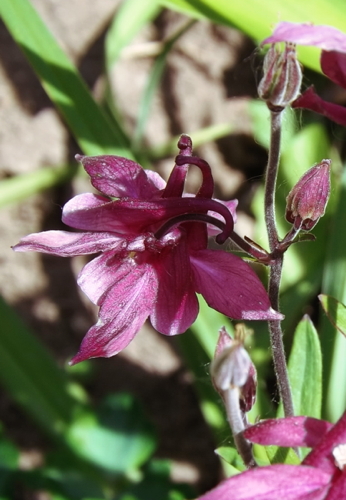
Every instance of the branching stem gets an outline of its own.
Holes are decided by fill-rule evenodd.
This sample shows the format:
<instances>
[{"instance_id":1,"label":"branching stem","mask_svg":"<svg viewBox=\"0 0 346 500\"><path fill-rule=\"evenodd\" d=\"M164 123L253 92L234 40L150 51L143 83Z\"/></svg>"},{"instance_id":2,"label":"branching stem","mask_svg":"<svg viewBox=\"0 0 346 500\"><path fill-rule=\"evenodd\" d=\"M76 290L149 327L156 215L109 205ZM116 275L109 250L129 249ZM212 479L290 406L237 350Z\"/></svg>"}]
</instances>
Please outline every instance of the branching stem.
<instances>
[{"instance_id":1,"label":"branching stem","mask_svg":"<svg viewBox=\"0 0 346 500\"><path fill-rule=\"evenodd\" d=\"M268 292L269 297L272 306L275 310L279 311L279 294L283 263L283 257L284 251L280 249L280 244L277 230L275 212L275 196L277 176L280 157L281 131L282 112L271 111L271 136L270 147L265 186L265 219L268 235L270 250L273 260L270 265ZM280 395L286 417L294 415L293 403L288 374L283 341L283 334L280 320L268 321L275 373L277 378Z\"/></svg>"}]
</instances>

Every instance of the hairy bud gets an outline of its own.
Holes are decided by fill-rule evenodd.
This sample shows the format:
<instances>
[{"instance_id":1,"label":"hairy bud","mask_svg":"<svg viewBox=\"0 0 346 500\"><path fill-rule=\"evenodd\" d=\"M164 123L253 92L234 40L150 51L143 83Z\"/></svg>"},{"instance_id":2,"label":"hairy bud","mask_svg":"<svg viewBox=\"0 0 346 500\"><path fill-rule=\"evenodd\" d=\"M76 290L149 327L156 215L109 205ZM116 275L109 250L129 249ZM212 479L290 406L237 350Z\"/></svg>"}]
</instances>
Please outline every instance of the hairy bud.
<instances>
[{"instance_id":1,"label":"hairy bud","mask_svg":"<svg viewBox=\"0 0 346 500\"><path fill-rule=\"evenodd\" d=\"M296 57L295 44L286 43L284 51L280 51L277 46L273 44L268 51L264 59L263 68L264 75L258 86L258 91L259 97L267 102L267 106L273 111L281 111L292 103L298 96L300 92L302 77L302 73L300 65Z\"/></svg>"},{"instance_id":2,"label":"hairy bud","mask_svg":"<svg viewBox=\"0 0 346 500\"><path fill-rule=\"evenodd\" d=\"M299 230L310 231L324 214L328 202L330 191L330 177L331 161L326 159L309 169L300 179L290 192L286 199L286 220L294 225L295 229Z\"/></svg>"}]
</instances>

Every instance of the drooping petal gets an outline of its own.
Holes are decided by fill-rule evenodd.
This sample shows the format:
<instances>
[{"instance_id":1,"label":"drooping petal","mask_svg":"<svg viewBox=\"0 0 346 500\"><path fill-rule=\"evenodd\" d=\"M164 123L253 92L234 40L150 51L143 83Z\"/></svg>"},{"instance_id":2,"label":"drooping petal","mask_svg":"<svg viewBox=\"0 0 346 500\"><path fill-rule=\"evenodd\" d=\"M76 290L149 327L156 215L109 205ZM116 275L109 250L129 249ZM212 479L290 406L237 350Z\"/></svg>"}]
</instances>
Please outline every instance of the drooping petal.
<instances>
[{"instance_id":1,"label":"drooping petal","mask_svg":"<svg viewBox=\"0 0 346 500\"><path fill-rule=\"evenodd\" d=\"M321 64L321 68L323 72L330 80L344 88L346 88L346 53L343 53L335 51L322 51L320 60Z\"/></svg>"},{"instance_id":2,"label":"drooping petal","mask_svg":"<svg viewBox=\"0 0 346 500\"><path fill-rule=\"evenodd\" d=\"M276 27L272 35L263 41L262 44L281 42L291 42L297 44L315 46L327 51L331 51L333 50L346 53L346 34L331 26L293 23L289 22L280 22Z\"/></svg>"},{"instance_id":3,"label":"drooping petal","mask_svg":"<svg viewBox=\"0 0 346 500\"><path fill-rule=\"evenodd\" d=\"M153 264L156 270L159 282L157 300L150 318L151 322L155 329L161 333L168 335L173 335L185 332L195 320L197 316L199 307L196 295L194 289L194 283L192 277L191 268L188 256L186 243L183 238L175 248L166 250Z\"/></svg>"},{"instance_id":4,"label":"drooping petal","mask_svg":"<svg viewBox=\"0 0 346 500\"><path fill-rule=\"evenodd\" d=\"M79 274L77 280L78 284L82 290L95 305L100 305L100 300L111 287L121 279L123 271L121 268L121 263L119 260L122 256L115 257L115 253L112 251L107 251L86 264Z\"/></svg>"},{"instance_id":5,"label":"drooping petal","mask_svg":"<svg viewBox=\"0 0 346 500\"><path fill-rule=\"evenodd\" d=\"M327 486L330 479L330 475L316 468L310 467L277 464L269 466L255 468L234 476L227 479L214 489L202 496L197 500L276 500L280 499L289 500L322 500L327 490Z\"/></svg>"},{"instance_id":6,"label":"drooping petal","mask_svg":"<svg viewBox=\"0 0 346 500\"><path fill-rule=\"evenodd\" d=\"M76 255L82 255L91 254L113 249L117 250L122 248L124 244L124 240L117 237L114 233L102 232L96 233L92 232L82 233L75 233L64 231L53 230L39 233L34 233L21 239L19 243L13 247L13 250L21 252L29 251L33 251L66 257L70 257Z\"/></svg>"},{"instance_id":7,"label":"drooping petal","mask_svg":"<svg viewBox=\"0 0 346 500\"><path fill-rule=\"evenodd\" d=\"M333 479L332 484L330 489L328 492L327 500L338 500L345 499L346 497L346 469L345 467L339 476L340 477L334 478Z\"/></svg>"},{"instance_id":8,"label":"drooping petal","mask_svg":"<svg viewBox=\"0 0 346 500\"><path fill-rule=\"evenodd\" d=\"M158 174L154 175L147 175L147 172L138 164L133 161L123 157L106 155L92 157L77 155L76 159L80 161L91 178L92 185L102 193L108 196L115 197L129 197L135 199L149 200L156 194L158 190L165 188L165 183Z\"/></svg>"},{"instance_id":9,"label":"drooping petal","mask_svg":"<svg viewBox=\"0 0 346 500\"><path fill-rule=\"evenodd\" d=\"M114 256L114 265L117 270L117 280L98 300L100 307L98 324L89 329L76 356L71 361L72 365L87 359L97 357L110 357L124 349L132 340L150 314L156 299L158 283L156 273L151 265L145 263L138 265L131 257L123 260Z\"/></svg>"},{"instance_id":10,"label":"drooping petal","mask_svg":"<svg viewBox=\"0 0 346 500\"><path fill-rule=\"evenodd\" d=\"M282 315L278 313L271 308L268 296L262 284L257 276L247 263L240 258L232 254L216 250L202 250L191 254L191 262L196 284L196 291L202 294L211 307L234 319L249 319L253 320L276 319L281 319Z\"/></svg>"},{"instance_id":11,"label":"drooping petal","mask_svg":"<svg viewBox=\"0 0 346 500\"><path fill-rule=\"evenodd\" d=\"M278 419L269 419L249 427L244 432L245 437L252 442L264 445L274 445L288 447L314 447L328 431L333 426L328 422L310 417L298 416Z\"/></svg>"},{"instance_id":12,"label":"drooping petal","mask_svg":"<svg viewBox=\"0 0 346 500\"><path fill-rule=\"evenodd\" d=\"M301 108L308 109L315 112L320 114L341 125L346 127L346 108L337 104L332 103L325 101L316 94L314 90L313 86L310 86L292 105L292 107L297 108Z\"/></svg>"},{"instance_id":13,"label":"drooping petal","mask_svg":"<svg viewBox=\"0 0 346 500\"><path fill-rule=\"evenodd\" d=\"M338 445L346 443L346 411L336 423L323 437L320 441L305 458L303 462L306 465L317 467L326 471L326 472L333 473L335 469L334 459L332 455L333 449Z\"/></svg>"}]
</instances>

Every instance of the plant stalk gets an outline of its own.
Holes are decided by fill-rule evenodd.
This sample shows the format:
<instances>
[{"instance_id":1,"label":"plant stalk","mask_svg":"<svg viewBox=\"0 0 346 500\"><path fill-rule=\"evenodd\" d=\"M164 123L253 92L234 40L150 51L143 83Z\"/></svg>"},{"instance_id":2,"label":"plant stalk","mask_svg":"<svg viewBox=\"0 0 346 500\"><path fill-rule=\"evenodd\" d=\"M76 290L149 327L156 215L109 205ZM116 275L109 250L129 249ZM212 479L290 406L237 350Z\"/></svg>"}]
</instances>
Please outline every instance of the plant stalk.
<instances>
[{"instance_id":1,"label":"plant stalk","mask_svg":"<svg viewBox=\"0 0 346 500\"><path fill-rule=\"evenodd\" d=\"M272 307L279 312L279 294L283 263L283 252L279 248L279 240L276 223L275 210L275 197L278 169L280 157L281 131L282 112L275 111L271 111L271 138L265 186L265 219L268 235L270 250L273 260L270 265L268 292L269 297ZM283 334L281 326L281 320L268 321L270 335L270 339L274 365L280 396L286 417L294 415L293 403L289 380L283 341Z\"/></svg>"}]
</instances>

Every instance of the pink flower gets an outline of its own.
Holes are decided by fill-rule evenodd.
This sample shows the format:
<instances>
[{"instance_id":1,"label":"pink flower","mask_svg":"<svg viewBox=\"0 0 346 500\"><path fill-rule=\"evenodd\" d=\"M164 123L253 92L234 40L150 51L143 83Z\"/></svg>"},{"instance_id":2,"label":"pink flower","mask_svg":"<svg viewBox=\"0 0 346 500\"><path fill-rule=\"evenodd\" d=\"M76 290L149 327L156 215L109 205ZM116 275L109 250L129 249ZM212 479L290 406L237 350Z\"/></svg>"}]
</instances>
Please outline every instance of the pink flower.
<instances>
[{"instance_id":1,"label":"pink flower","mask_svg":"<svg viewBox=\"0 0 346 500\"><path fill-rule=\"evenodd\" d=\"M311 417L293 417L263 421L246 429L243 436L252 442L267 445L302 447L313 448L300 465L293 465L279 464L254 468L226 480L214 489L202 496L198 500L253 500L275 500L279 499L292 500L340 500L346 498L346 479L345 454L346 433L346 411L335 425Z\"/></svg>"},{"instance_id":2,"label":"pink flower","mask_svg":"<svg viewBox=\"0 0 346 500\"><path fill-rule=\"evenodd\" d=\"M100 307L98 322L87 333L77 354L72 360L72 364L94 357L109 357L116 354L129 344L149 316L154 328L166 335L174 335L186 331L196 319L199 310L196 292L202 294L210 306L231 317L239 319L280 319L281 315L272 310L265 289L256 275L246 263L238 257L225 251L207 249L207 226L211 223L223 230L215 237L218 242L223 243L233 230L233 217L237 201L223 203L212 199L213 181L209 165L198 157L191 156L191 140L183 135L179 142L181 153L176 159L176 164L167 183L155 172L143 170L141 166L130 160L116 156L78 157L89 175L93 185L102 195L86 193L76 196L63 207L62 222L82 232L50 231L29 235L13 248L17 251L36 251L62 256L101 253L86 265L78 276L78 284L91 301ZM184 183L189 164L196 164L202 171L203 181L196 196L183 196Z\"/></svg>"},{"instance_id":3,"label":"pink flower","mask_svg":"<svg viewBox=\"0 0 346 500\"><path fill-rule=\"evenodd\" d=\"M346 89L346 35L335 28L330 26L316 26L309 24L298 24L287 22L281 22L276 27L273 34L262 43L290 42L303 45L310 45L318 47L322 49L320 62L323 73L335 83ZM293 103L293 107L300 108L305 108L323 115L341 125L346 126L346 108L336 104L325 101L316 94L312 85Z\"/></svg>"}]
</instances>

